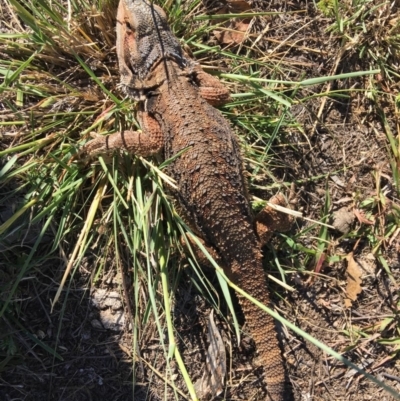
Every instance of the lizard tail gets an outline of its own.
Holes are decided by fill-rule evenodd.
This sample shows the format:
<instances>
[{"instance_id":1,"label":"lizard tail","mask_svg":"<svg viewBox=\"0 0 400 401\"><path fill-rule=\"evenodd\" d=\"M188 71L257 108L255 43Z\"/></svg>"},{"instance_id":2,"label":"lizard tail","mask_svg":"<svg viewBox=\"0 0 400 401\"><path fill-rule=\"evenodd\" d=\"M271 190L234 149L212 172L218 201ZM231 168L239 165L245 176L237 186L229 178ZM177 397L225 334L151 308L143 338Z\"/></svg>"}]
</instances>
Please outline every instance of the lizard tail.
<instances>
[{"instance_id":1,"label":"lizard tail","mask_svg":"<svg viewBox=\"0 0 400 401\"><path fill-rule=\"evenodd\" d=\"M258 354L258 364L263 366L265 374L265 381L267 385L268 401L286 401L293 400L292 392L287 387L286 374L284 362L278 337L273 317L269 315L246 298L239 296L239 300L246 320L246 325L255 342L256 347ZM253 261L252 267L248 266L245 267L246 274L234 274L234 280L237 285L265 305L270 307L270 300L266 284L265 275L261 265L254 268L254 264L261 263L261 257L260 260ZM252 277L251 284L248 278L250 275ZM257 286L250 285L253 283L258 283ZM233 267L233 272L238 271ZM242 264L241 271L244 268Z\"/></svg>"},{"instance_id":2,"label":"lizard tail","mask_svg":"<svg viewBox=\"0 0 400 401\"><path fill-rule=\"evenodd\" d=\"M268 400L275 401L283 401L287 399L285 396L286 378L284 363L278 338L276 332L274 319L259 308L246 298L240 296L239 300L246 320L246 324L255 342L258 354L258 364L264 367L265 377L265 381L267 385ZM254 294L257 299L261 301L260 297ZM262 302L267 305L264 299Z\"/></svg>"}]
</instances>

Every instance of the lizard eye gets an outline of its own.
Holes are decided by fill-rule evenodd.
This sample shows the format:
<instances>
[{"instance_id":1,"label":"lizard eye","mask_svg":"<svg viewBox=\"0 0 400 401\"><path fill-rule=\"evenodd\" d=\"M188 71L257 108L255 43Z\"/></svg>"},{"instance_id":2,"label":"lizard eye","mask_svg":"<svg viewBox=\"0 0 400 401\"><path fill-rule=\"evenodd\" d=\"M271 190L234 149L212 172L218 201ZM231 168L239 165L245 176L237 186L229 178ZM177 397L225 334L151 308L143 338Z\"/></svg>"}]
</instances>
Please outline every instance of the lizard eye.
<instances>
[{"instance_id":1,"label":"lizard eye","mask_svg":"<svg viewBox=\"0 0 400 401\"><path fill-rule=\"evenodd\" d=\"M126 20L126 24L125 22L127 30L131 32L133 31L131 24L127 21Z\"/></svg>"}]
</instances>

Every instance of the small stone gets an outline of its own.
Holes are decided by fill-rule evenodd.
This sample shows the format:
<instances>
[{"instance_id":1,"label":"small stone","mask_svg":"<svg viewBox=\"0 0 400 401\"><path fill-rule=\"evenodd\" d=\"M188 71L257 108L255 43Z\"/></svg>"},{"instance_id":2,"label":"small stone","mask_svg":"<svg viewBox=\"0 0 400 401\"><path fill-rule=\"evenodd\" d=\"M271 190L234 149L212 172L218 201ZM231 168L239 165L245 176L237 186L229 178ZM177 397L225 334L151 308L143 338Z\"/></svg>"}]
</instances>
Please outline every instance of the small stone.
<instances>
[{"instance_id":1,"label":"small stone","mask_svg":"<svg viewBox=\"0 0 400 401\"><path fill-rule=\"evenodd\" d=\"M333 213L332 220L332 224L336 230L344 234L346 234L350 232L351 226L355 220L355 216L353 212L349 211L344 207Z\"/></svg>"}]
</instances>

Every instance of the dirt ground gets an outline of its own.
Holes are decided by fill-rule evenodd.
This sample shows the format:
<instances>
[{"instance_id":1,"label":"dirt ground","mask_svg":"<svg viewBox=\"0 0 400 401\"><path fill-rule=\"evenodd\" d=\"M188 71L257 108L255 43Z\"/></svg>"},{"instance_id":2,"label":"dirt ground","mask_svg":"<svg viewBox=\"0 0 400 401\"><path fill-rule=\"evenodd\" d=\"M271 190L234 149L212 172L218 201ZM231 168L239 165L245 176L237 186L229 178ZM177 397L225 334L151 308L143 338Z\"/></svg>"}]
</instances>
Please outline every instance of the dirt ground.
<instances>
[{"instance_id":1,"label":"dirt ground","mask_svg":"<svg viewBox=\"0 0 400 401\"><path fill-rule=\"evenodd\" d=\"M87 256L50 314L49 300L53 299L64 271L62 259L46 260L42 267L20 284L20 316L35 338L24 332L10 333L7 315L1 320L3 336L22 345L29 343L30 352L8 359L0 369L0 401L68 400L75 401L108 400L112 401L189 399L180 373L174 361L167 365L165 356L168 351L163 347L154 321L149 317L138 336L137 351L140 356L133 365L131 306L131 289L125 292L128 273L119 271L110 259L101 278L92 286L95 257ZM397 343L385 343L385 339L399 337L398 320L400 265L400 235L386 243L382 251L392 274L391 278L376 257L367 237L347 237L338 229L329 229L329 246L319 260L307 256L306 252L289 253L284 244L287 237L293 237L306 248L315 245L320 227L305 219L298 219L289 233L276 237L264 251L267 273L280 277L277 272L270 270L269 262L278 255L293 291L286 291L271 281L270 286L276 310L285 318L400 392L400 363L396 357ZM349 92L348 98L311 96L329 90L355 88L367 89L369 77L324 83L299 89L310 99L289 109L300 128L283 127L281 145L275 147L270 171L284 182L294 182L298 209L309 219L321 220L329 193L329 213L336 217L326 222L338 228L346 226L359 233L365 228L367 216L353 212L361 202L376 196L378 186L383 189L388 199L397 204L387 153L387 140L381 117L363 91ZM281 61L292 66L288 81L368 69L353 53L339 54L333 37L326 33L329 21L316 12L314 3L304 1L282 2L252 1L253 5L268 11L280 11L284 13L257 17L250 32L264 32L263 40L258 42L272 60L279 53ZM393 400L391 396L375 384L287 329L278 325L295 401L322 400ZM174 323L178 330L177 344L193 381L200 383L204 372L208 370L206 355L211 308L190 279L191 269L182 272L173 303ZM213 319L226 347L228 371L225 390L215 398L205 394L202 400L262 400L266 397L261 378L262 371L253 367L255 348L250 338L243 333L239 346L230 323L216 313ZM361 290L348 308L348 265L358 265ZM381 104L392 132L398 132L398 117L389 105ZM57 337L57 354L46 352L35 344L36 339L44 342ZM265 198L273 194L256 187L270 184L267 177L260 176L253 183L257 196ZM373 214L375 222L384 224L385 209ZM218 288L218 284L213 271L205 268L206 277ZM164 380L167 371L178 389L174 391ZM399 91L399 83L392 82L389 91ZM25 245L32 246L34 236L25 238ZM229 316L226 306L221 304L222 316ZM330 260L328 255L343 255L339 260ZM211 32L205 40L218 42ZM52 244L49 236L43 245ZM1 222L7 219L2 210ZM240 324L245 323L239 311ZM60 318L64 322L58 332ZM265 78L272 72L265 69ZM133 368L136 381L133 386Z\"/></svg>"}]
</instances>

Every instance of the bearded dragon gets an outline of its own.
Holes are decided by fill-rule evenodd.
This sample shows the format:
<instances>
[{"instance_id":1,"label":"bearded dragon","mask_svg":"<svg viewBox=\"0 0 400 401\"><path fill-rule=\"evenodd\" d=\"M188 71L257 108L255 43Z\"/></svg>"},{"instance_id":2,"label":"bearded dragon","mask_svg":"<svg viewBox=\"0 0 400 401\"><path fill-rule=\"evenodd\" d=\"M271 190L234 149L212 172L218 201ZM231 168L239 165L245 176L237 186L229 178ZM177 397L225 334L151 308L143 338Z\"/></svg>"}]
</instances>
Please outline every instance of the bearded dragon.
<instances>
[{"instance_id":1,"label":"bearded dragon","mask_svg":"<svg viewBox=\"0 0 400 401\"><path fill-rule=\"evenodd\" d=\"M146 156L162 154L165 159L174 158L168 168L168 174L175 180L177 187L173 192L178 208L195 233L213 250L225 271L235 284L265 305L271 304L262 263L261 241L269 227L265 223L266 212L261 213L259 218L253 218L244 175L241 153L237 138L232 131L229 123L214 106L229 102L230 94L218 79L204 72L198 64L184 53L178 40L170 30L165 12L148 0L120 0L117 17L117 50L121 83L128 96L138 102L137 116L142 131L126 131L106 136L100 136L86 144L82 151L90 156L124 150L137 155ZM255 342L260 361L265 372L269 400L282 401L287 397L285 368L273 318L244 297L239 297L247 327Z\"/></svg>"}]
</instances>

